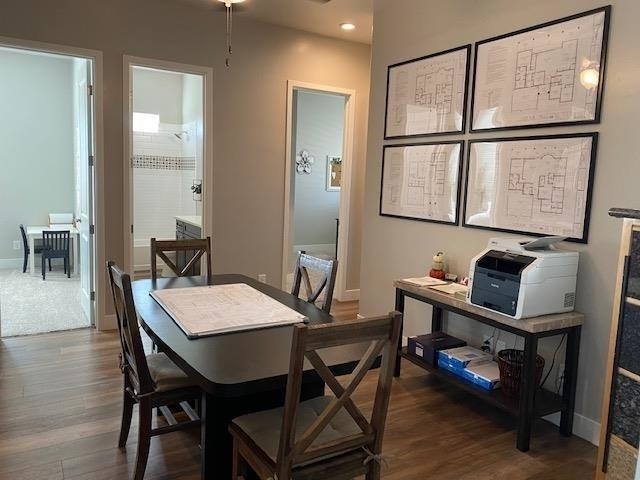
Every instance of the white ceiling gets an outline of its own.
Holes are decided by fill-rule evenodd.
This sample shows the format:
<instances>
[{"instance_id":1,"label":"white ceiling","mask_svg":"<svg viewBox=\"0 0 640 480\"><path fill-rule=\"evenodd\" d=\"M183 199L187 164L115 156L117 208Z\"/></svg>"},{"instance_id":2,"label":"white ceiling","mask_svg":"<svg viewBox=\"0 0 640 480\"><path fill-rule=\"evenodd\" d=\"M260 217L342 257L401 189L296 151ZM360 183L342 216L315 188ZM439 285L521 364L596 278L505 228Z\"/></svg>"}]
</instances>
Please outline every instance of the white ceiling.
<instances>
[{"instance_id":1,"label":"white ceiling","mask_svg":"<svg viewBox=\"0 0 640 480\"><path fill-rule=\"evenodd\" d=\"M332 0L325 4L322 0L245 0L242 4L238 4L236 14L265 22L294 28L327 36L364 43L371 43L373 20L373 6L374 0ZM356 24L356 29L348 32L340 29L339 23L349 22ZM216 0L196 0L199 4L220 3Z\"/></svg>"}]
</instances>

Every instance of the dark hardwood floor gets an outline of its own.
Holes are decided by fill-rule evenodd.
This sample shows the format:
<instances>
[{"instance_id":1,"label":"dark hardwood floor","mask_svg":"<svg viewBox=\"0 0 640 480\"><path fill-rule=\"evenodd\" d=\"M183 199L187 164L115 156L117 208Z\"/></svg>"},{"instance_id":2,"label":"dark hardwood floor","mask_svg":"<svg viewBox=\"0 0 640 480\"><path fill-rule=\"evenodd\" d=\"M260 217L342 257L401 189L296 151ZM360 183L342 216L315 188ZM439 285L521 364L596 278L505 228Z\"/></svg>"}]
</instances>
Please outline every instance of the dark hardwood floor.
<instances>
[{"instance_id":1,"label":"dark hardwood floor","mask_svg":"<svg viewBox=\"0 0 640 480\"><path fill-rule=\"evenodd\" d=\"M97 480L130 478L135 458L137 425L134 419L126 452L116 448L120 417L122 380L117 361L119 346L116 333L99 333L89 329L0 340L0 480L86 479ZM587 479L593 477L596 448L577 437L563 439L553 426L543 421L537 422L530 452L522 453L515 449L515 432L512 420L461 392L426 375L423 371L405 362L402 377L394 381L384 449L391 465L382 475L388 480L431 479ZM197 432L179 432L152 439L146 479L198 479L200 455ZM374 384L366 381L356 397L364 411L372 407L366 400L373 397ZM339 314L347 318L349 308L342 306Z\"/></svg>"}]
</instances>

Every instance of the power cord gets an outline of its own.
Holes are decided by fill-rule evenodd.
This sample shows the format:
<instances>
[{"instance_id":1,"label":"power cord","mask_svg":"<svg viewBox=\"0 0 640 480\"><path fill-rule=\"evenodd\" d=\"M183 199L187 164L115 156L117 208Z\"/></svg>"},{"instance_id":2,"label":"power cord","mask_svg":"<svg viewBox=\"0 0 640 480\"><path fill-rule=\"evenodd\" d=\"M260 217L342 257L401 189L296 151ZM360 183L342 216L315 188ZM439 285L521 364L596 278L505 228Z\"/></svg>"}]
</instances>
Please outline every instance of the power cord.
<instances>
[{"instance_id":1,"label":"power cord","mask_svg":"<svg viewBox=\"0 0 640 480\"><path fill-rule=\"evenodd\" d=\"M539 388L543 389L541 388L544 386L550 375L553 370L558 352L560 348L564 342L567 336L568 335L564 334L554 352L551 365L546 375L541 383Z\"/></svg>"}]
</instances>

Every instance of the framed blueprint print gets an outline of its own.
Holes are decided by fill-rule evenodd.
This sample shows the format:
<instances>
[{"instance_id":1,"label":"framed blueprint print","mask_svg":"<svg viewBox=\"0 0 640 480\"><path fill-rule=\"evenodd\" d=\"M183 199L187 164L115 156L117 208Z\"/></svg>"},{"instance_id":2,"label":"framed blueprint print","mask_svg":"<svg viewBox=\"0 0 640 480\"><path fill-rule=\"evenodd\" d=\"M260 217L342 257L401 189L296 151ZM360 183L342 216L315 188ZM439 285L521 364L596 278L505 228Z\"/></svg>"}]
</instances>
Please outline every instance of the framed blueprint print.
<instances>
[{"instance_id":1,"label":"framed blueprint print","mask_svg":"<svg viewBox=\"0 0 640 480\"><path fill-rule=\"evenodd\" d=\"M380 205L380 215L458 225L458 207L460 194L463 141L448 141L450 142L397 145L384 146L381 184Z\"/></svg>"},{"instance_id":2,"label":"framed blueprint print","mask_svg":"<svg viewBox=\"0 0 640 480\"><path fill-rule=\"evenodd\" d=\"M470 64L471 44L461 47L389 66L387 74L387 88L385 122L385 139L463 132L465 127L468 76Z\"/></svg>"},{"instance_id":3,"label":"framed blueprint print","mask_svg":"<svg viewBox=\"0 0 640 480\"><path fill-rule=\"evenodd\" d=\"M478 131L593 123L599 123L603 89L608 32L611 6L608 6L476 43L472 106L471 132Z\"/></svg>"},{"instance_id":4,"label":"framed blueprint print","mask_svg":"<svg viewBox=\"0 0 640 480\"><path fill-rule=\"evenodd\" d=\"M516 233L566 236L570 241L587 243L590 210L598 133L580 133L565 135L474 140L469 142L463 222L464 226L490 229Z\"/></svg>"}]
</instances>

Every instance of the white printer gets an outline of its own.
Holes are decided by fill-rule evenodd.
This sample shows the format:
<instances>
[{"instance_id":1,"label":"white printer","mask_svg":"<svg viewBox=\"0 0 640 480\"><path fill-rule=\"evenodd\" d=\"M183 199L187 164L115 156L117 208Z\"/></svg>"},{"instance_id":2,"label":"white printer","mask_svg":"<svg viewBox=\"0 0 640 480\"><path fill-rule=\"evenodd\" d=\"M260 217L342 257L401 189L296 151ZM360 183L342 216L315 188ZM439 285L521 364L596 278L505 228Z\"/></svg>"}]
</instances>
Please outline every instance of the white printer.
<instances>
[{"instance_id":1,"label":"white printer","mask_svg":"<svg viewBox=\"0 0 640 480\"><path fill-rule=\"evenodd\" d=\"M562 240L566 237L544 237L539 239L525 238L491 238L487 248L471 260L467 298L468 303L518 319L548 314L574 311L576 283L579 256L578 252L558 250L553 244Z\"/></svg>"}]
</instances>

